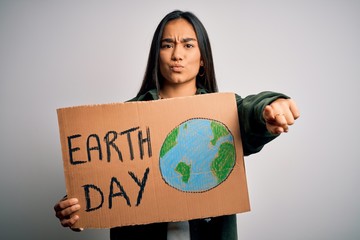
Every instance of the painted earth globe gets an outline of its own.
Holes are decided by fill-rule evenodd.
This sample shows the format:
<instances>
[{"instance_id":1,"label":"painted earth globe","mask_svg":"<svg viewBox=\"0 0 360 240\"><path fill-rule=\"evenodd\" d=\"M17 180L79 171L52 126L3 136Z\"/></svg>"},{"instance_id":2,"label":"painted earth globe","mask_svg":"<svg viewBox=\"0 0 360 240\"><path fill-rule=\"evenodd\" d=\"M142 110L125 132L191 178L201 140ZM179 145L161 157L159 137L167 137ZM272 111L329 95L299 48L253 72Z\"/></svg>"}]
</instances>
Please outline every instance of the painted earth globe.
<instances>
[{"instance_id":1,"label":"painted earth globe","mask_svg":"<svg viewBox=\"0 0 360 240\"><path fill-rule=\"evenodd\" d=\"M218 186L227 179L235 165L236 159L236 155L233 136L227 127L222 123L216 120L201 118L192 118L182 123L173 129L167 136L164 141L160 150L160 155L159 164L162 177L167 184L181 191L188 192L204 192Z\"/></svg>"}]
</instances>

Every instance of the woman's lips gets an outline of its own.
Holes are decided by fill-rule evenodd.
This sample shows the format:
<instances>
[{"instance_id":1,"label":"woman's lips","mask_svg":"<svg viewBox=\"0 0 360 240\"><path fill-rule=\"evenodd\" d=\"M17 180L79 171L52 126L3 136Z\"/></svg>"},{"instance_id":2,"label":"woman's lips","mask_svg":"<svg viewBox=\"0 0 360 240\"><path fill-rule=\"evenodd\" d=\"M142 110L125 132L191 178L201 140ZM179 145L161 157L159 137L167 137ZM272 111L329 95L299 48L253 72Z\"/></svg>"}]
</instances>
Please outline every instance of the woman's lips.
<instances>
[{"instance_id":1,"label":"woman's lips","mask_svg":"<svg viewBox=\"0 0 360 240\"><path fill-rule=\"evenodd\" d=\"M174 65L170 66L170 69L174 72L181 72L184 68L184 66L180 65Z\"/></svg>"}]
</instances>

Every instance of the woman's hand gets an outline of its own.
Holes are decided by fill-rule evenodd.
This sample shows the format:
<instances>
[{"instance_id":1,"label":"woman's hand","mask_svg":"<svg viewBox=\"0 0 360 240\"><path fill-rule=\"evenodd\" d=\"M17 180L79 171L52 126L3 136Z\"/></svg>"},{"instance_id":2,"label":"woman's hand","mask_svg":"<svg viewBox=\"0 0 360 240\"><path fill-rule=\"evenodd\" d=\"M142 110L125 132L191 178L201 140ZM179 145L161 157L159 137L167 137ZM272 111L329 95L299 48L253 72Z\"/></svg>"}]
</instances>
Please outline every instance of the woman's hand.
<instances>
[{"instance_id":1,"label":"woman's hand","mask_svg":"<svg viewBox=\"0 0 360 240\"><path fill-rule=\"evenodd\" d=\"M67 199L67 197L65 197L57 203L54 207L56 217L59 219L62 226L71 228L74 231L81 231L84 229L80 228L72 228L73 225L78 221L79 217L80 216L76 215L71 216L72 214L76 212L80 209L80 205L78 203L78 199L76 198Z\"/></svg>"},{"instance_id":2,"label":"woman's hand","mask_svg":"<svg viewBox=\"0 0 360 240\"><path fill-rule=\"evenodd\" d=\"M267 130L274 134L280 134L288 131L290 125L293 125L296 119L299 118L300 114L295 102L291 99L278 99L266 106L263 112L263 117L266 123Z\"/></svg>"}]
</instances>

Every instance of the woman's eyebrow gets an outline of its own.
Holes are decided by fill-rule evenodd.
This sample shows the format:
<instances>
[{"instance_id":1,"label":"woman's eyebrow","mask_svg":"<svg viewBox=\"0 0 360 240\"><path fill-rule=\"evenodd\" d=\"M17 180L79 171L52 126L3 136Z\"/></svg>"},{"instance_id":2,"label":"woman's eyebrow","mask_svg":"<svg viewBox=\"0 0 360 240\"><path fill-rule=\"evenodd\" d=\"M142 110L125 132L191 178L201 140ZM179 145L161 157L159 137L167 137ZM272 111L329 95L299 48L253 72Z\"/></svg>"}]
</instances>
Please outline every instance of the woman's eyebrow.
<instances>
[{"instance_id":1,"label":"woman's eyebrow","mask_svg":"<svg viewBox=\"0 0 360 240\"><path fill-rule=\"evenodd\" d=\"M162 42L171 43L176 42L175 39L171 38L165 38L160 41ZM183 43L185 43L193 41L198 41L194 38L184 38L180 41Z\"/></svg>"},{"instance_id":2,"label":"woman's eyebrow","mask_svg":"<svg viewBox=\"0 0 360 240\"><path fill-rule=\"evenodd\" d=\"M184 38L180 41L184 43L192 41L198 41L194 38Z\"/></svg>"},{"instance_id":3,"label":"woman's eyebrow","mask_svg":"<svg viewBox=\"0 0 360 240\"><path fill-rule=\"evenodd\" d=\"M170 38L165 38L161 40L161 42L172 43L174 42L174 39Z\"/></svg>"}]
</instances>

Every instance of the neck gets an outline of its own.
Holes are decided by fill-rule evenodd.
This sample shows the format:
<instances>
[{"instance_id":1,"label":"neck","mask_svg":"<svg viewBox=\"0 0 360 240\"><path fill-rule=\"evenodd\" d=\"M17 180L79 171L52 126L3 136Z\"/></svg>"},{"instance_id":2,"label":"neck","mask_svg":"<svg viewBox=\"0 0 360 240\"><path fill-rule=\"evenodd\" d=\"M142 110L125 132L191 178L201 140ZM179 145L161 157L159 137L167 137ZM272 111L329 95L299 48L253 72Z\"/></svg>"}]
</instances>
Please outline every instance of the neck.
<instances>
[{"instance_id":1,"label":"neck","mask_svg":"<svg viewBox=\"0 0 360 240\"><path fill-rule=\"evenodd\" d=\"M182 97L191 96L195 95L197 90L196 85L179 86L178 84L174 85L166 85L162 86L160 90L159 95L162 98L167 98Z\"/></svg>"}]
</instances>

